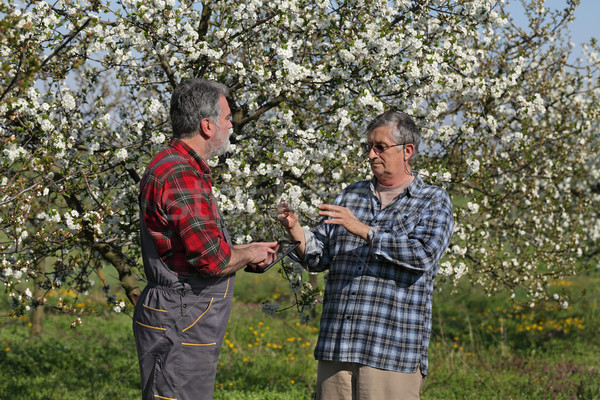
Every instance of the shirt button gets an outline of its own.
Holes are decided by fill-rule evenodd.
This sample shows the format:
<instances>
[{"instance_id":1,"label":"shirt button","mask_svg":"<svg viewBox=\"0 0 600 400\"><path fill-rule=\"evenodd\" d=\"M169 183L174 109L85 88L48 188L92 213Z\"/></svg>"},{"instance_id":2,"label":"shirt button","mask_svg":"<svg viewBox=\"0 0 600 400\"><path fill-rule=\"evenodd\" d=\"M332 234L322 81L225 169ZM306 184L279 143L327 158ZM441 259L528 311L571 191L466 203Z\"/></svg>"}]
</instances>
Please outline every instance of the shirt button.
<instances>
[{"instance_id":1,"label":"shirt button","mask_svg":"<svg viewBox=\"0 0 600 400\"><path fill-rule=\"evenodd\" d=\"M346 319L349 320L351 319L351 316L346 316Z\"/></svg>"},{"instance_id":2,"label":"shirt button","mask_svg":"<svg viewBox=\"0 0 600 400\"><path fill-rule=\"evenodd\" d=\"M350 294L355 295L356 295L356 291L354 291Z\"/></svg>"},{"instance_id":3,"label":"shirt button","mask_svg":"<svg viewBox=\"0 0 600 400\"><path fill-rule=\"evenodd\" d=\"M187 304L183 304L183 308L187 308Z\"/></svg>"}]
</instances>

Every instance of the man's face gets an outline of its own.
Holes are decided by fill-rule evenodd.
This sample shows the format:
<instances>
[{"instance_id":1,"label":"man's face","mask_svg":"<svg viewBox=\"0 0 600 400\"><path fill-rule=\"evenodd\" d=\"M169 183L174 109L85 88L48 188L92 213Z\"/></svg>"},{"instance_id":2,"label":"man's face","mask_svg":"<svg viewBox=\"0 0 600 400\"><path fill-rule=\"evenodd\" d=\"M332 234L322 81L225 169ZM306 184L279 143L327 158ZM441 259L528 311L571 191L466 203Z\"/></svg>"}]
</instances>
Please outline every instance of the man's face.
<instances>
[{"instance_id":1,"label":"man's face","mask_svg":"<svg viewBox=\"0 0 600 400\"><path fill-rule=\"evenodd\" d=\"M378 180L380 184L388 186L394 186L402 184L409 175L408 159L404 160L411 154L410 149L405 149L405 147L412 146L412 144L408 144L404 146L393 146L397 144L390 138L391 127L387 126L380 126L371 131L368 137L368 143L370 146L375 145L381 145L386 149L378 154L371 148L368 154L369 162L374 175Z\"/></svg>"},{"instance_id":2,"label":"man's face","mask_svg":"<svg viewBox=\"0 0 600 400\"><path fill-rule=\"evenodd\" d=\"M210 158L221 155L227 152L230 146L230 132L232 127L231 118L231 112L226 99L224 96L220 96L219 103L221 111L220 114L219 121L215 123L217 131L209 143L211 147Z\"/></svg>"}]
</instances>

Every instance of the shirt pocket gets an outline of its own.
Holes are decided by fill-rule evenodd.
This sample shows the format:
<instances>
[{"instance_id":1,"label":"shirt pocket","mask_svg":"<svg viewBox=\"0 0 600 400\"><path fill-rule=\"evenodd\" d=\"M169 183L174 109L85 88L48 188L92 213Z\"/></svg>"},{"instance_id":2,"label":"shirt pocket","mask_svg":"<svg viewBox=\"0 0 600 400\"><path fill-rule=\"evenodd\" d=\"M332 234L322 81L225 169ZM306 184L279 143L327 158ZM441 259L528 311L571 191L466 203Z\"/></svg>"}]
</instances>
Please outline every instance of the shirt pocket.
<instances>
[{"instance_id":1,"label":"shirt pocket","mask_svg":"<svg viewBox=\"0 0 600 400\"><path fill-rule=\"evenodd\" d=\"M413 213L405 212L399 212L394 216L392 226L392 230L401 234L409 236L415 229L419 221L419 216Z\"/></svg>"}]
</instances>

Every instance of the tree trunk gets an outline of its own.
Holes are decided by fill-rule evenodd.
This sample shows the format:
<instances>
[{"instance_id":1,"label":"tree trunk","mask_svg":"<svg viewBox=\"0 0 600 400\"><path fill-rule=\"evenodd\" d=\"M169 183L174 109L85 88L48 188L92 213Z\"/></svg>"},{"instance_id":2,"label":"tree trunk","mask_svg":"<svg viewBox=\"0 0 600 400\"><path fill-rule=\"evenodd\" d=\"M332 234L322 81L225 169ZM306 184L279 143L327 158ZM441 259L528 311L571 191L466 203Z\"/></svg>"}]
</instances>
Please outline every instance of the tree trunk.
<instances>
[{"instance_id":1,"label":"tree trunk","mask_svg":"<svg viewBox=\"0 0 600 400\"><path fill-rule=\"evenodd\" d=\"M101 253L103 257L113 265L117 271L119 275L120 282L128 298L133 305L135 305L141 294L136 278L133 274L128 260L120 251L109 244L103 243L95 243L91 246Z\"/></svg>"},{"instance_id":2,"label":"tree trunk","mask_svg":"<svg viewBox=\"0 0 600 400\"><path fill-rule=\"evenodd\" d=\"M40 305L32 311L31 320L31 326L29 338L33 339L40 336L43 331L43 322L45 306ZM47 271L47 268L50 261L47 257L40 261L39 267L40 273L36 279L34 283L33 294L34 299L40 298L44 295L44 291L39 287L38 283L45 279L44 273Z\"/></svg>"},{"instance_id":3,"label":"tree trunk","mask_svg":"<svg viewBox=\"0 0 600 400\"><path fill-rule=\"evenodd\" d=\"M119 248L108 243L97 242L92 229L86 225L82 235L90 244L93 250L97 251L109 262L113 265L119 274L120 283L125 291L128 298L134 306L141 295L141 292L138 286L137 281L131 270L130 262L125 255L121 252ZM69 206L77 211L81 214L84 214L84 209L79 199L74 195L70 195L64 194L64 198Z\"/></svg>"}]
</instances>

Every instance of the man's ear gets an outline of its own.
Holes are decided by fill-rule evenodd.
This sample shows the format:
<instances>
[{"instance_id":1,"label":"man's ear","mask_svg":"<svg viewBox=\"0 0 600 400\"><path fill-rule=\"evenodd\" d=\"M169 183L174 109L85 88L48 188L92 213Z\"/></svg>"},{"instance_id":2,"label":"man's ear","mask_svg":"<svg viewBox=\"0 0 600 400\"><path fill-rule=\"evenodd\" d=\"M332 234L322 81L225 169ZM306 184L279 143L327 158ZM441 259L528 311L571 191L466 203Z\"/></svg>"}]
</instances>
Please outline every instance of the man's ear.
<instances>
[{"instance_id":1,"label":"man's ear","mask_svg":"<svg viewBox=\"0 0 600 400\"><path fill-rule=\"evenodd\" d=\"M404 156L405 160L409 160L412 155L413 154L414 154L415 149L414 144L410 143L403 145L404 149Z\"/></svg>"},{"instance_id":2,"label":"man's ear","mask_svg":"<svg viewBox=\"0 0 600 400\"><path fill-rule=\"evenodd\" d=\"M211 138L214 134L214 126L213 128L214 123L207 118L205 118L201 121L200 132L199 132L203 137L207 138Z\"/></svg>"}]
</instances>

